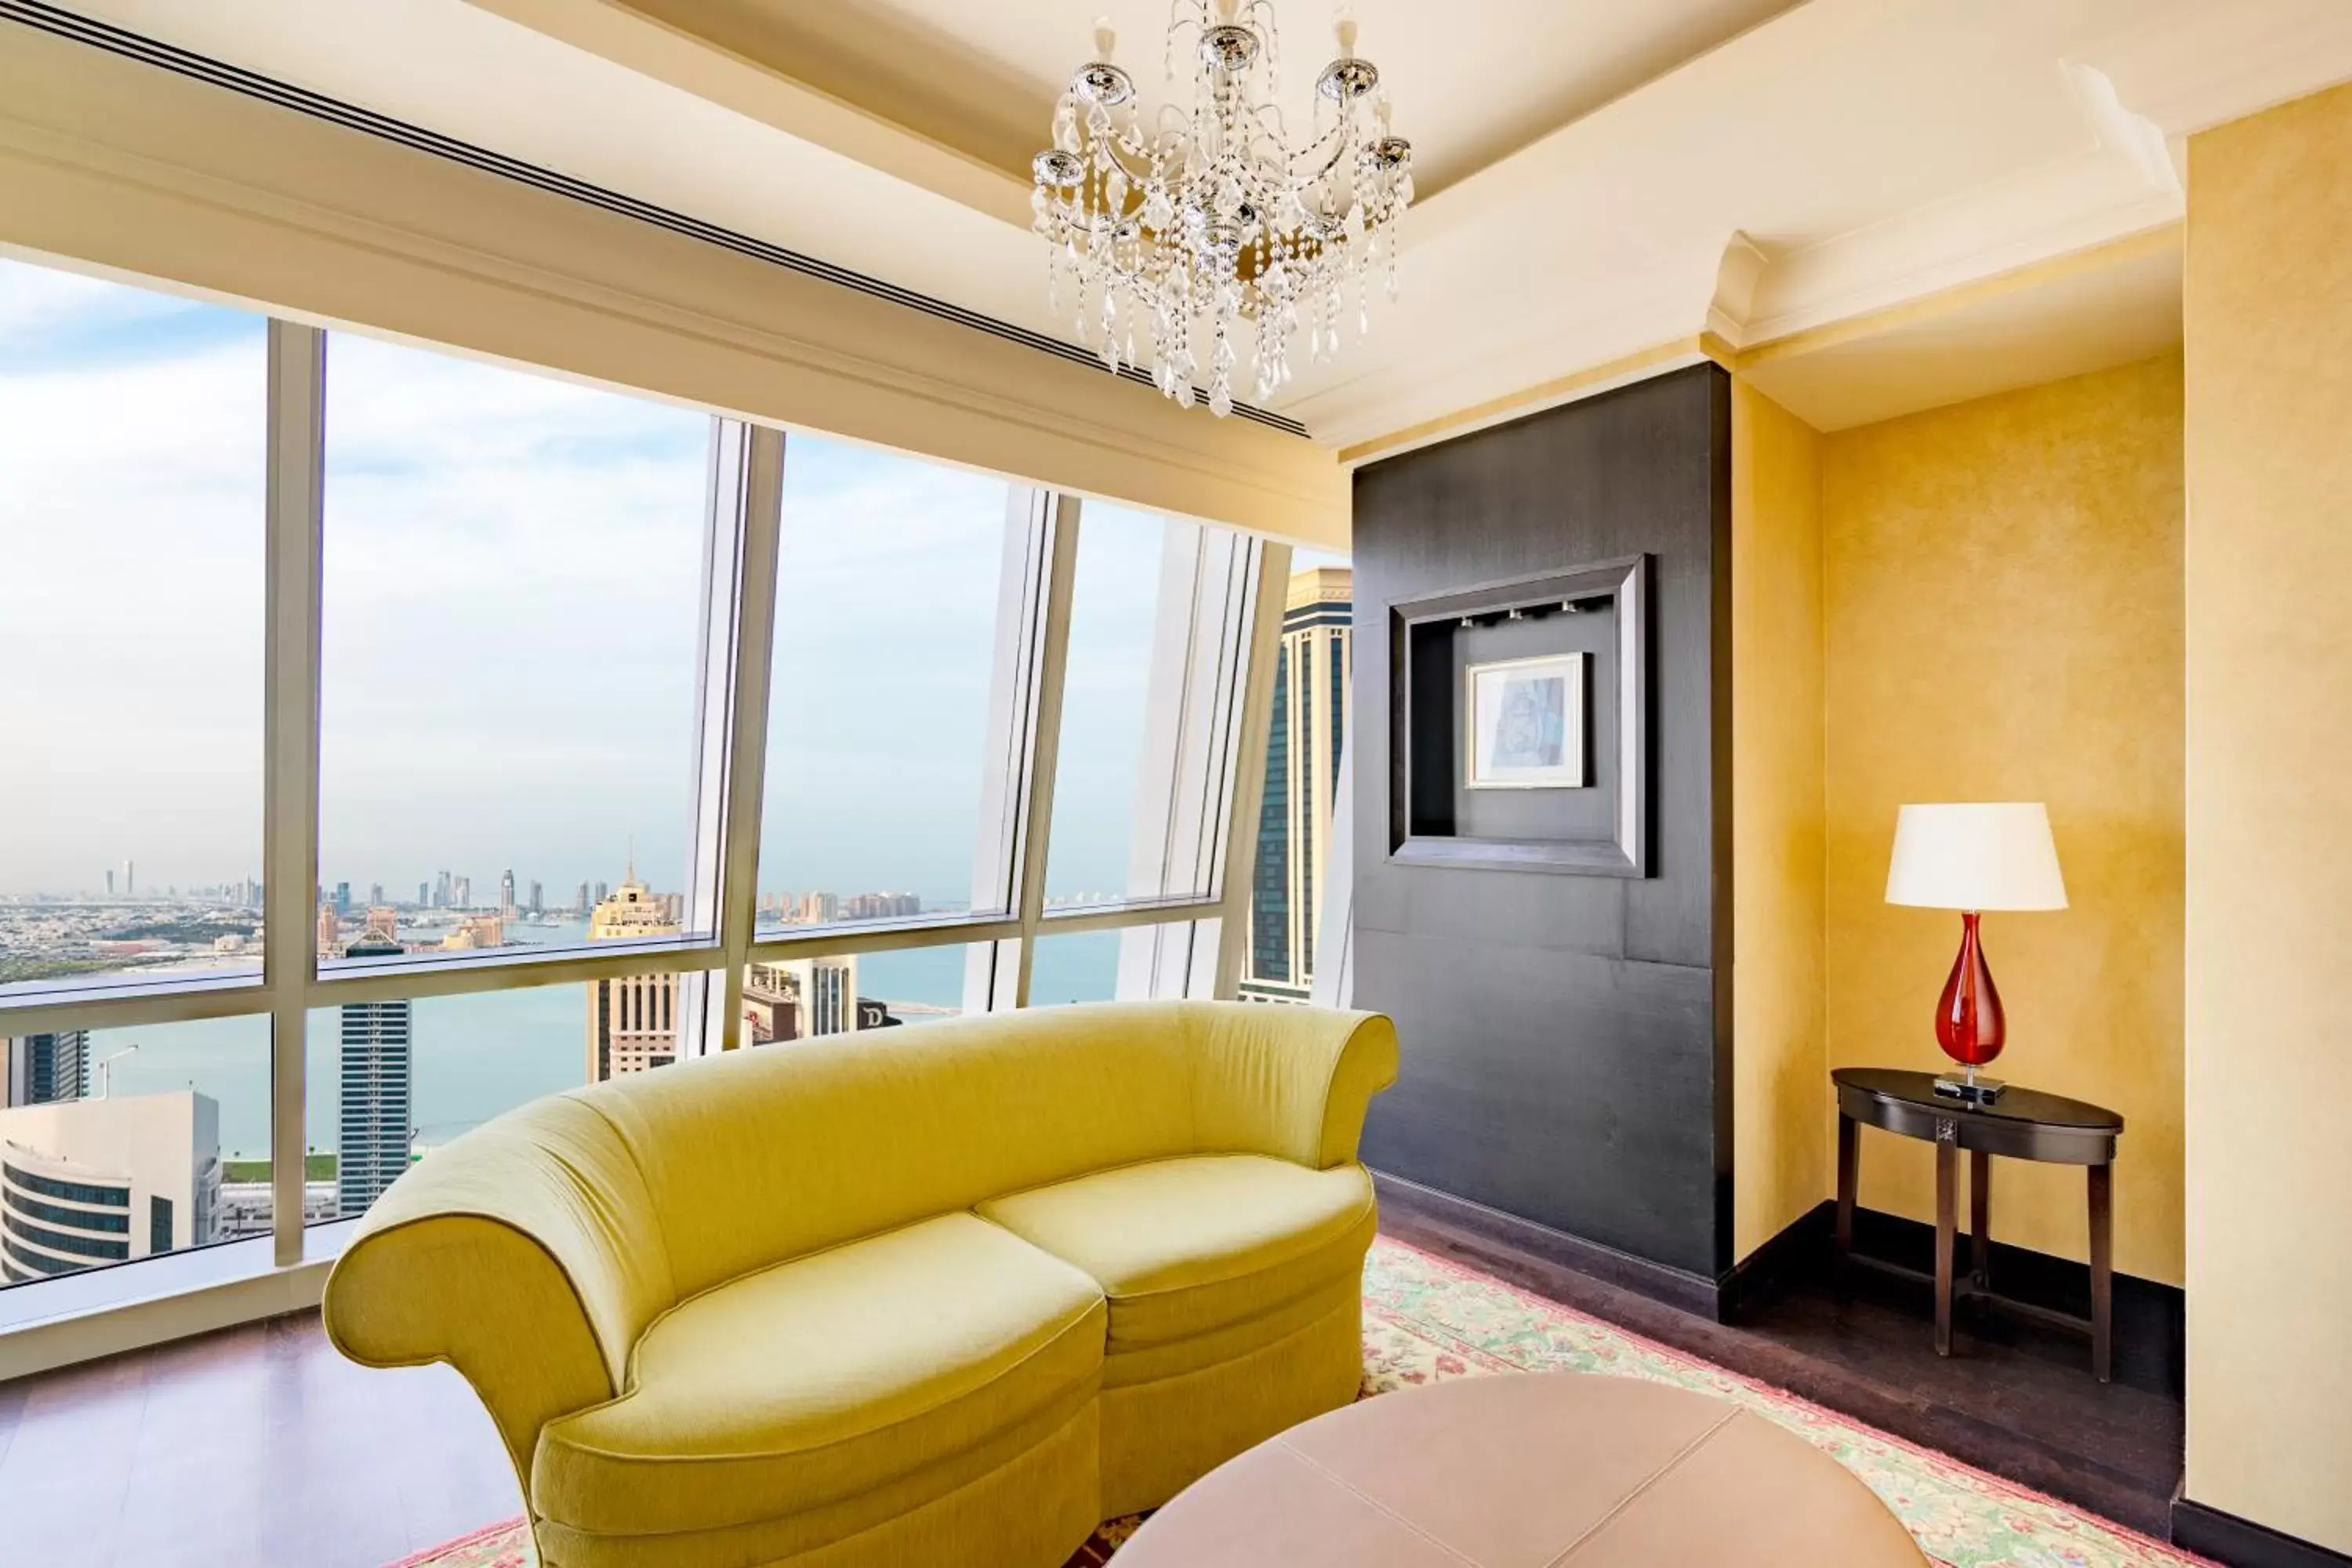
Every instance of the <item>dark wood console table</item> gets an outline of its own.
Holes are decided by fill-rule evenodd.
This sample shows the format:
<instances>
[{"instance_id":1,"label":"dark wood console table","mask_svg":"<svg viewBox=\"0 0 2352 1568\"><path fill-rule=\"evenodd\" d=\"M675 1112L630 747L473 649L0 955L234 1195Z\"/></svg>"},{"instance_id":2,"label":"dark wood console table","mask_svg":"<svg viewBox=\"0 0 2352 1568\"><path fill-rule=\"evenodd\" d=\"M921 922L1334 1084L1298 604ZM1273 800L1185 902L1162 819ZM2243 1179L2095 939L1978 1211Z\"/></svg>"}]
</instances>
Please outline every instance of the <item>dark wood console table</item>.
<instances>
[{"instance_id":1,"label":"dark wood console table","mask_svg":"<svg viewBox=\"0 0 2352 1568\"><path fill-rule=\"evenodd\" d=\"M1966 1294L2030 1317L2090 1331L2095 1375L2103 1383L2110 1380L2112 1354L2112 1163L2124 1123L2121 1115L2095 1104L2012 1087L1989 1106L1974 1107L1935 1094L1932 1073L1898 1069L1848 1068L1832 1071L1839 1108L1836 1242L1841 1263L1852 1259L1853 1218L1858 1185L1860 1126L1866 1125L1934 1143L1936 1150L1935 1347L1939 1355L1950 1354L1958 1152L1970 1152L1971 1273ZM2087 1321L1996 1296L1990 1280L1990 1162L1993 1155L2085 1166L2087 1181L2092 1315Z\"/></svg>"}]
</instances>

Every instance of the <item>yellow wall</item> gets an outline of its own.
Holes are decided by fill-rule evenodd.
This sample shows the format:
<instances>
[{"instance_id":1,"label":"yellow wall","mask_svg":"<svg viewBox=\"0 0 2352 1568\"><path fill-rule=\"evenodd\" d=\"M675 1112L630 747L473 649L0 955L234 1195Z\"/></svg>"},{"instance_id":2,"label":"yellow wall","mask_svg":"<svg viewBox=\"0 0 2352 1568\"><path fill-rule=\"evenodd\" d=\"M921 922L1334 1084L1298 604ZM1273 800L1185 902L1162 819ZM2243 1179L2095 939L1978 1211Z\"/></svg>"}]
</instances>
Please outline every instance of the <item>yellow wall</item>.
<instances>
[{"instance_id":1,"label":"yellow wall","mask_svg":"<svg viewBox=\"0 0 2352 1568\"><path fill-rule=\"evenodd\" d=\"M2116 1180L2116 1267L2163 1282L2181 1280L2182 623L2181 362L2172 355L1836 434L1822 439L1827 662L1826 869L1827 1065L1948 1066L1932 1037L1933 1006L1958 944L1958 914L1887 906L1882 898L1896 809L1905 801L2047 801L2072 905L2063 913L1988 915L1985 943L2009 1013L2010 1044L1994 1074L2115 1107L2127 1119ZM1997 1238L2076 1259L2087 1255L2081 1172L2005 1161L1996 1167L1992 1230ZM1925 1143L1864 1133L1861 1200L1868 1206L1933 1220L1932 1153Z\"/></svg>"},{"instance_id":2,"label":"yellow wall","mask_svg":"<svg viewBox=\"0 0 2352 1568\"><path fill-rule=\"evenodd\" d=\"M1732 723L1735 1257L1744 1257L1820 1203L1831 1179L1832 1107L1823 1047L1823 671L1820 438L1811 428L1742 381L1734 381L1732 411Z\"/></svg>"},{"instance_id":3,"label":"yellow wall","mask_svg":"<svg viewBox=\"0 0 2352 1568\"><path fill-rule=\"evenodd\" d=\"M2352 963L2352 87L2300 100L2191 139L2187 285L2188 723L2189 1409L2186 1493L2194 1500L2352 1554L2352 1121L2345 1114L2352 1056L2343 1002Z\"/></svg>"}]
</instances>

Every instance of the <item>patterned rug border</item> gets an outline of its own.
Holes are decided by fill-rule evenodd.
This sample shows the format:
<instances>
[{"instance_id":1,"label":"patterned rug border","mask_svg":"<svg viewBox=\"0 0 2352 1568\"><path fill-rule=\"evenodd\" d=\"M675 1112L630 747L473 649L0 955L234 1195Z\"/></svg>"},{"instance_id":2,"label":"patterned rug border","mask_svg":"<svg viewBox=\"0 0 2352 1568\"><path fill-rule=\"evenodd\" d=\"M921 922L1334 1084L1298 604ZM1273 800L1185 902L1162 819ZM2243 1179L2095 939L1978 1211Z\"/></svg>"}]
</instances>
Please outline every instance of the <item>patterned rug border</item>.
<instances>
[{"instance_id":1,"label":"patterned rug border","mask_svg":"<svg viewBox=\"0 0 2352 1568\"><path fill-rule=\"evenodd\" d=\"M446 1558L450 1554L520 1528L527 1530L527 1515L516 1515L413 1553L385 1566L385 1568L420 1568Z\"/></svg>"},{"instance_id":2,"label":"patterned rug border","mask_svg":"<svg viewBox=\"0 0 2352 1568\"><path fill-rule=\"evenodd\" d=\"M1769 1400L1781 1402L1833 1424L1866 1433L1929 1464L1981 1479L1989 1491L2094 1520L2120 1537L2202 1568L2228 1568L2223 1564L2150 1536L2090 1510L2031 1488L1811 1400L1782 1387L1677 1348L1586 1311L1556 1301L1517 1284L1404 1241L1381 1235L1376 1245L1412 1254L1436 1271L1456 1279L1497 1289L1535 1310L1567 1317L1612 1333L1657 1357L1735 1384ZM1393 1323L1409 1323L1414 1331L1444 1333L1458 1352L1513 1365L1424 1319L1405 1319L1368 1300L1366 1310Z\"/></svg>"}]
</instances>

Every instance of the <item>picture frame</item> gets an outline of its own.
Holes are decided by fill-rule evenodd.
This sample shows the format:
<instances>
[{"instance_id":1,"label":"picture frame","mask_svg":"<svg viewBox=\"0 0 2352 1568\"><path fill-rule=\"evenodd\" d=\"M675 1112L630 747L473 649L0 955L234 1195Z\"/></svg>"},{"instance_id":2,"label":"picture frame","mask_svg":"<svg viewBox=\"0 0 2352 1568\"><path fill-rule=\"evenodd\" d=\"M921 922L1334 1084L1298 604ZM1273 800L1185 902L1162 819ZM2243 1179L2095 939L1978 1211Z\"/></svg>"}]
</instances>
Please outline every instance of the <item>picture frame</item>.
<instances>
[{"instance_id":1,"label":"picture frame","mask_svg":"<svg viewBox=\"0 0 2352 1568\"><path fill-rule=\"evenodd\" d=\"M1465 666L1463 708L1465 728L1463 787L1468 790L1536 790L1587 787L1586 743L1587 654L1578 651L1491 661Z\"/></svg>"},{"instance_id":2,"label":"picture frame","mask_svg":"<svg viewBox=\"0 0 2352 1568\"><path fill-rule=\"evenodd\" d=\"M1652 735L1653 559L1639 552L1548 571L1445 587L1390 602L1380 620L1386 647L1369 641L1367 657L1386 667L1390 750L1382 799L1387 858L1391 863L1457 869L1644 879L1654 876ZM1481 622L1509 621L1512 611L1567 611L1601 620L1607 633L1597 649L1588 646L1586 791L1471 792L1462 788L1466 770L1464 665L1463 642ZM1605 806L1605 826L1571 834L1465 831L1461 807L1467 802L1569 804L1595 798Z\"/></svg>"}]
</instances>

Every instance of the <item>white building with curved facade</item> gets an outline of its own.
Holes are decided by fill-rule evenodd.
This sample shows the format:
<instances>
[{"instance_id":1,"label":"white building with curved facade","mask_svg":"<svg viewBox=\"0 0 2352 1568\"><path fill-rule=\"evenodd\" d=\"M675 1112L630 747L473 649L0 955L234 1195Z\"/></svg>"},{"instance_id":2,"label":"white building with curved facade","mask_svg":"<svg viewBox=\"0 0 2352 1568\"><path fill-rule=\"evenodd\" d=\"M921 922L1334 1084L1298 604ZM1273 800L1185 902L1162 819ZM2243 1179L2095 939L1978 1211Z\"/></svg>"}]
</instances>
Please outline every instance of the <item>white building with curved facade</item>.
<instances>
[{"instance_id":1,"label":"white building with curved facade","mask_svg":"<svg viewBox=\"0 0 2352 1568\"><path fill-rule=\"evenodd\" d=\"M215 1212L221 1178L217 1105L209 1096L185 1090L34 1105L0 1110L0 1278L12 1284L201 1245L215 1238Z\"/></svg>"}]
</instances>

